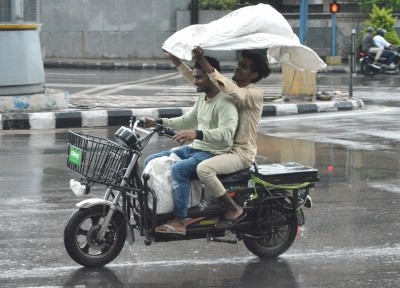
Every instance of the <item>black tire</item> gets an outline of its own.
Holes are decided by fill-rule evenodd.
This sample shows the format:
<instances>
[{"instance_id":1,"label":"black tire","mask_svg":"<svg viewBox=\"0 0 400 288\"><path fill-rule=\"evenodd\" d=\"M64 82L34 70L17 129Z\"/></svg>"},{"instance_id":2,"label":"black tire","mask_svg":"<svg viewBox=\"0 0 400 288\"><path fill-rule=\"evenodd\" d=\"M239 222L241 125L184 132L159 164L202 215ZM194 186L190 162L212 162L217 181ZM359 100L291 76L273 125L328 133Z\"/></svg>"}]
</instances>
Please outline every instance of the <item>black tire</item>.
<instances>
[{"instance_id":1,"label":"black tire","mask_svg":"<svg viewBox=\"0 0 400 288\"><path fill-rule=\"evenodd\" d=\"M96 206L86 209L81 209L74 213L67 223L64 232L64 244L67 252L72 259L79 264L88 267L100 267L106 265L117 257L121 251L124 245L126 237L126 225L122 213L118 211L114 213L107 230L104 241L99 241L95 239L96 233L99 228L98 224L100 220L104 219L109 209L108 207L100 206Z\"/></svg>"},{"instance_id":2,"label":"black tire","mask_svg":"<svg viewBox=\"0 0 400 288\"><path fill-rule=\"evenodd\" d=\"M248 250L254 254L261 258L273 258L277 257L287 251L296 239L297 233L298 225L294 219L289 220L287 214L282 213L282 210L274 209L268 213L268 220L271 221L287 222L284 224L268 225L264 227L264 231L260 231L253 236L262 236L263 239L244 238L243 242Z\"/></svg>"},{"instance_id":3,"label":"black tire","mask_svg":"<svg viewBox=\"0 0 400 288\"><path fill-rule=\"evenodd\" d=\"M379 70L372 67L371 64L373 63L373 59L369 58L364 58L361 63L361 71L363 75L367 77L371 77L375 76L378 72Z\"/></svg>"}]
</instances>

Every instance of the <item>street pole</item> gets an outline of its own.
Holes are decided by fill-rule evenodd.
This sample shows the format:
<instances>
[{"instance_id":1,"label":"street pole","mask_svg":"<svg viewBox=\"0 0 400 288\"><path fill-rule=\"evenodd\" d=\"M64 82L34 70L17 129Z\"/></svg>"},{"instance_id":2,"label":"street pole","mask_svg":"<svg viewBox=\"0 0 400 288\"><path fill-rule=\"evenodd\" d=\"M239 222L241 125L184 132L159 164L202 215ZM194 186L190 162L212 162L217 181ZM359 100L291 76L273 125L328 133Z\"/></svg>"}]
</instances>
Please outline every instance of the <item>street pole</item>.
<instances>
[{"instance_id":1,"label":"street pole","mask_svg":"<svg viewBox=\"0 0 400 288\"><path fill-rule=\"evenodd\" d=\"M352 42L352 74L355 74L356 72L356 29L352 29L351 44Z\"/></svg>"},{"instance_id":2,"label":"street pole","mask_svg":"<svg viewBox=\"0 0 400 288\"><path fill-rule=\"evenodd\" d=\"M191 0L191 25L198 24L199 24L199 1L197 0Z\"/></svg>"},{"instance_id":3,"label":"street pole","mask_svg":"<svg viewBox=\"0 0 400 288\"><path fill-rule=\"evenodd\" d=\"M353 75L355 72L356 68L355 58L356 46L355 42L356 42L355 38L356 34L356 29L352 29L351 40L351 52L349 56L349 98L352 98L353 96Z\"/></svg>"},{"instance_id":4,"label":"street pole","mask_svg":"<svg viewBox=\"0 0 400 288\"><path fill-rule=\"evenodd\" d=\"M332 27L331 44L331 56L336 56L336 13L332 13Z\"/></svg>"},{"instance_id":5,"label":"street pole","mask_svg":"<svg viewBox=\"0 0 400 288\"><path fill-rule=\"evenodd\" d=\"M308 0L301 0L300 7L300 18L299 37L300 43L304 45L306 43L308 26Z\"/></svg>"}]
</instances>

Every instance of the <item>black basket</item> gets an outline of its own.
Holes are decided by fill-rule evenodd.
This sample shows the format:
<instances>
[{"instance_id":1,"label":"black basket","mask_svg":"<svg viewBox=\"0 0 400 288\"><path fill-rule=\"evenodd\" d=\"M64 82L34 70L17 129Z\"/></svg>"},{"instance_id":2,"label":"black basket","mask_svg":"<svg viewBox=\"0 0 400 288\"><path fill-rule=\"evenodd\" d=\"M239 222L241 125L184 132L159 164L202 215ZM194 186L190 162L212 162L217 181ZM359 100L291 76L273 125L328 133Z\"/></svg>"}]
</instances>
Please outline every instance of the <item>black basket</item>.
<instances>
[{"instance_id":1,"label":"black basket","mask_svg":"<svg viewBox=\"0 0 400 288\"><path fill-rule=\"evenodd\" d=\"M78 174L90 182L94 182L108 185L119 186L121 180L124 173L124 169L127 167L132 155L132 153L127 149L109 140L81 133L69 131L69 136L67 166L69 169Z\"/></svg>"}]
</instances>

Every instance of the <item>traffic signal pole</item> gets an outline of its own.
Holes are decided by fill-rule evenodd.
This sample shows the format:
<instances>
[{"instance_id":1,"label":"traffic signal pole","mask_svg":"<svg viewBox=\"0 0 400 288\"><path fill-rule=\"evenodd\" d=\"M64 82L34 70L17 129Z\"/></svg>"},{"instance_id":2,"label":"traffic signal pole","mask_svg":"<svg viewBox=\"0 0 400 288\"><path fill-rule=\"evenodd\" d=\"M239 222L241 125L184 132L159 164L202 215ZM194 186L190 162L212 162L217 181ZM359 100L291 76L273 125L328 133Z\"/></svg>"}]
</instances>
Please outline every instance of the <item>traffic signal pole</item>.
<instances>
[{"instance_id":1,"label":"traffic signal pole","mask_svg":"<svg viewBox=\"0 0 400 288\"><path fill-rule=\"evenodd\" d=\"M332 56L336 56L336 13L332 13L332 28L331 45L331 54Z\"/></svg>"}]
</instances>

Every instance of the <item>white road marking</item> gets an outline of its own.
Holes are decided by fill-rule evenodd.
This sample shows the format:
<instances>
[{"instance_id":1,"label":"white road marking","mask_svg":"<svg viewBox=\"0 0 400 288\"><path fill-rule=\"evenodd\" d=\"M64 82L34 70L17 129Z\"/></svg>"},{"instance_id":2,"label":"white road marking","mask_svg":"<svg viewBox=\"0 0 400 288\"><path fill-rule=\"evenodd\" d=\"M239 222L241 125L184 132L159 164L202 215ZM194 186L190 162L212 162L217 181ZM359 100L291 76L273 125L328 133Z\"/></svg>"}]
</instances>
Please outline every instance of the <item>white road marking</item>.
<instances>
[{"instance_id":1,"label":"white road marking","mask_svg":"<svg viewBox=\"0 0 400 288\"><path fill-rule=\"evenodd\" d=\"M262 118L262 122L274 122L291 121L296 120L294 121L299 121L299 119L310 119L333 118L343 118L343 115L350 116L361 116L371 114L379 114L383 112L392 111L396 108L386 107L369 107L367 111L362 109L350 111L330 112L324 112L318 113L314 115L308 114L298 114L290 116L283 116L271 118ZM369 109L373 109L372 111Z\"/></svg>"},{"instance_id":2,"label":"white road marking","mask_svg":"<svg viewBox=\"0 0 400 288\"><path fill-rule=\"evenodd\" d=\"M48 87L59 87L76 88L84 88L101 87L107 87L106 85L102 85L88 84L71 84L53 83L46 83L45 86Z\"/></svg>"},{"instance_id":3,"label":"white road marking","mask_svg":"<svg viewBox=\"0 0 400 288\"><path fill-rule=\"evenodd\" d=\"M51 72L46 72L45 75L58 75L75 76L95 76L98 74L90 73L67 73Z\"/></svg>"},{"instance_id":4,"label":"white road marking","mask_svg":"<svg viewBox=\"0 0 400 288\"><path fill-rule=\"evenodd\" d=\"M400 245L390 247L370 247L347 249L337 249L330 251L308 251L296 253L286 253L280 256L283 259L290 259L290 261L303 260L308 260L313 259L314 263L318 258L324 261L337 261L337 259L344 259L354 261L354 260L363 261L363 259L372 257L374 258L379 257L398 256L400 251ZM210 265L233 264L243 264L261 261L255 256L250 256L248 257L235 257L212 259L191 259L154 261L135 263L130 262L124 263L112 263L107 265L107 267L151 267L155 269L158 267L166 267L196 265ZM39 267L31 269L21 269L3 270L0 279L18 279L30 277L44 277L56 274L65 273L82 267L77 265L75 266Z\"/></svg>"},{"instance_id":5,"label":"white road marking","mask_svg":"<svg viewBox=\"0 0 400 288\"><path fill-rule=\"evenodd\" d=\"M141 80L143 81L136 83L131 83L127 85L119 85L119 86L112 89L106 90L100 93L96 94L96 96L102 96L109 95L113 93L118 92L122 90L130 89L135 87L144 85L148 84L152 84L169 80L177 79L182 77L180 74L174 73L175 75L166 76L160 79Z\"/></svg>"},{"instance_id":6,"label":"white road marking","mask_svg":"<svg viewBox=\"0 0 400 288\"><path fill-rule=\"evenodd\" d=\"M99 91L107 89L110 90L116 89L118 87L136 84L152 83L151 81L155 80L164 79L166 79L161 81L169 80L167 78L179 75L180 77L180 73L175 72L173 73L168 73L148 78L135 80L121 83L117 83L103 86L101 87L97 87L81 91L73 94L77 96L82 95L93 94ZM103 93L106 93L108 91L103 91ZM103 95L107 95L108 94L103 94Z\"/></svg>"}]
</instances>

